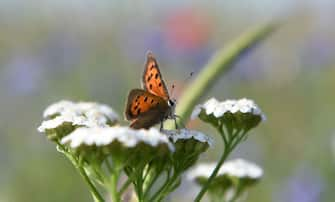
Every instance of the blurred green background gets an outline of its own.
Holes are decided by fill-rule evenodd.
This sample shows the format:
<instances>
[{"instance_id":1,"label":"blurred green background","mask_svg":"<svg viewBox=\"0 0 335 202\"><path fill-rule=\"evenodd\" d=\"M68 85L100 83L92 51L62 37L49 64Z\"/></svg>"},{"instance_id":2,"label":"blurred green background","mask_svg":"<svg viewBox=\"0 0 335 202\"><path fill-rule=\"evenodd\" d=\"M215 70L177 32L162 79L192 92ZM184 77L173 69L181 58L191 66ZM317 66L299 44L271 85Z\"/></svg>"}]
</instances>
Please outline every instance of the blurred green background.
<instances>
[{"instance_id":1,"label":"blurred green background","mask_svg":"<svg viewBox=\"0 0 335 202\"><path fill-rule=\"evenodd\" d=\"M247 141L240 145L231 158L240 157L255 162L264 169L264 179L249 192L248 201L299 202L333 201L335 197L335 158L332 146L335 142L334 116L335 112L335 29L333 25L335 17L335 2L331 0L290 0L276 1L266 0L192 1L188 0L156 1L125 1L33 0L27 1L11 0L0 0L0 170L0 202L91 201L86 185L69 162L55 150L55 146L36 130L42 118L43 109L53 102L65 99L102 102L110 105L122 115L127 92L132 88L139 87L146 51L150 49L155 53L166 81L176 86L175 98L179 96L188 82L187 78L191 71L196 75L214 52L253 26L275 19L281 19L283 24L272 36L255 48L246 52L231 71L221 79L201 101L214 96L221 99L246 97L255 100L267 116L267 121L252 131ZM198 188L185 180L179 190L173 192L172 201L191 201ZM203 162L217 159L222 146L218 140L214 147L201 157ZM199 121L194 121L189 126L209 133L213 138L217 138L215 131Z\"/></svg>"}]
</instances>

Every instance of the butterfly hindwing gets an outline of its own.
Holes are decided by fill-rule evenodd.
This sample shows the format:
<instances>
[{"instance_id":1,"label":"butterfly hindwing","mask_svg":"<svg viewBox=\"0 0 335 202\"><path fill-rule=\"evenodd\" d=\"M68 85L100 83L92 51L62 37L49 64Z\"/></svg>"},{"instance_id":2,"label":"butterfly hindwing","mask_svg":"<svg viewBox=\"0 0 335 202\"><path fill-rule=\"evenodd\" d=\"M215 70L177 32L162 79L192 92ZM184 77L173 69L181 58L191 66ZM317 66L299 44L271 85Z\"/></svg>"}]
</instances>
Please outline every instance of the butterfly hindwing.
<instances>
[{"instance_id":1,"label":"butterfly hindwing","mask_svg":"<svg viewBox=\"0 0 335 202\"><path fill-rule=\"evenodd\" d=\"M147 52L147 60L145 66L145 68L142 79L143 88L149 92L166 100L170 99L169 98L168 90L167 89L159 69L158 64L154 56L151 52Z\"/></svg>"},{"instance_id":2,"label":"butterfly hindwing","mask_svg":"<svg viewBox=\"0 0 335 202\"><path fill-rule=\"evenodd\" d=\"M140 89L135 89L131 90L128 96L128 100L126 106L125 114L127 119L131 120L145 116L149 114L155 115L154 111L160 112L165 111L168 107L166 101L162 98L152 94L144 90Z\"/></svg>"},{"instance_id":3,"label":"butterfly hindwing","mask_svg":"<svg viewBox=\"0 0 335 202\"><path fill-rule=\"evenodd\" d=\"M147 129L156 124L161 122L163 119L164 118L162 113L159 109L155 108L157 109L152 109L151 108L150 113L144 113L140 115L131 122L130 127L136 129L145 128Z\"/></svg>"}]
</instances>

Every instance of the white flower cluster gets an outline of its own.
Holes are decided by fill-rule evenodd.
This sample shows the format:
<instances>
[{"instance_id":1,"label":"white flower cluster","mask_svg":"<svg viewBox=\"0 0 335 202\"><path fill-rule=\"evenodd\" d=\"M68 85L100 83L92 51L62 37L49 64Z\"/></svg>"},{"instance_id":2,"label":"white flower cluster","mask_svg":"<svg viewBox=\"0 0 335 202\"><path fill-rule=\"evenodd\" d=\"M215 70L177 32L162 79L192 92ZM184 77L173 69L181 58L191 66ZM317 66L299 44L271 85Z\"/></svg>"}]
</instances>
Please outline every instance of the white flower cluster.
<instances>
[{"instance_id":1,"label":"white flower cluster","mask_svg":"<svg viewBox=\"0 0 335 202\"><path fill-rule=\"evenodd\" d=\"M227 162L223 164L218 173L217 176L218 177L225 175L238 178L244 178L256 180L261 178L263 174L263 172L262 168L261 168L255 164L242 159L236 159ZM194 168L190 170L187 176L187 178L191 180L195 180L198 178L209 178L211 174L214 170L216 165L216 163L210 163L206 164L200 164Z\"/></svg>"},{"instance_id":2,"label":"white flower cluster","mask_svg":"<svg viewBox=\"0 0 335 202\"><path fill-rule=\"evenodd\" d=\"M112 123L118 121L118 116L109 106L102 104L91 102L80 102L76 103L69 101L64 100L51 105L44 111L43 116L46 120L42 122L42 123L38 128L38 132L45 132L49 129L54 129L60 126L65 123L69 123L74 126L97 127L104 127L108 126L108 123Z\"/></svg>"},{"instance_id":3,"label":"white flower cluster","mask_svg":"<svg viewBox=\"0 0 335 202\"><path fill-rule=\"evenodd\" d=\"M179 140L194 139L198 141L203 143L207 143L210 147L211 146L213 145L213 141L212 138L209 137L202 133L198 131L193 130L189 130L185 128L186 129L174 130L165 130L161 131L164 133L175 143Z\"/></svg>"},{"instance_id":4,"label":"white flower cluster","mask_svg":"<svg viewBox=\"0 0 335 202\"><path fill-rule=\"evenodd\" d=\"M173 152L175 148L165 135L161 133L156 129L152 128L148 130L143 129L139 130L135 130L128 127L113 126L115 127L95 128L79 128L67 136L62 138L61 143L64 144L69 144L70 147L75 148L79 147L83 145L90 146L94 145L97 146L104 146L112 144L114 142L118 142L125 146L130 148L134 147L140 143L156 147L160 145L166 145L169 150Z\"/></svg>"},{"instance_id":5,"label":"white flower cluster","mask_svg":"<svg viewBox=\"0 0 335 202\"><path fill-rule=\"evenodd\" d=\"M203 104L201 105L197 105L193 111L191 117L193 119L197 118L203 109L205 111L206 115L208 115L212 114L217 118L223 117L225 113L229 112L233 114L238 112L245 113L252 113L250 114L261 116L261 117L263 121L266 119L265 116L256 104L251 100L245 98L237 100L228 100L221 102L214 98L211 98Z\"/></svg>"}]
</instances>

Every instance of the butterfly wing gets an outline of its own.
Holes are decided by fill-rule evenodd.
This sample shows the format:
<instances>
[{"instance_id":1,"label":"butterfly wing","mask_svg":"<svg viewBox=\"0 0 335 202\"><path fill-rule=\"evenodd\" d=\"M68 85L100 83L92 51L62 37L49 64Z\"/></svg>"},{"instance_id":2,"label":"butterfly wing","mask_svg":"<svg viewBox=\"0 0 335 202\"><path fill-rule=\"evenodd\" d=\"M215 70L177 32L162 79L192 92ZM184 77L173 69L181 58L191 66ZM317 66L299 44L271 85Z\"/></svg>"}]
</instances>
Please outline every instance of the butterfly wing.
<instances>
[{"instance_id":1,"label":"butterfly wing","mask_svg":"<svg viewBox=\"0 0 335 202\"><path fill-rule=\"evenodd\" d=\"M148 128L158 123L164 119L165 115L168 111L169 107L166 101L162 98L158 96L152 94L144 90L140 89L133 89L129 93L125 111L126 120L132 120L131 127L136 128Z\"/></svg>"},{"instance_id":2,"label":"butterfly wing","mask_svg":"<svg viewBox=\"0 0 335 202\"><path fill-rule=\"evenodd\" d=\"M130 127L136 129L142 129L140 128L148 129L153 126L161 122L159 118L161 117L161 112L158 110L152 110L150 114L146 114L146 115L143 114L139 116L139 117L135 119L131 122Z\"/></svg>"},{"instance_id":3,"label":"butterfly wing","mask_svg":"<svg viewBox=\"0 0 335 202\"><path fill-rule=\"evenodd\" d=\"M169 100L169 96L168 91L161 74L159 69L158 64L154 56L151 52L147 52L147 60L145 66L145 68L142 79L142 84L144 89L154 95L161 97L166 100Z\"/></svg>"}]
</instances>

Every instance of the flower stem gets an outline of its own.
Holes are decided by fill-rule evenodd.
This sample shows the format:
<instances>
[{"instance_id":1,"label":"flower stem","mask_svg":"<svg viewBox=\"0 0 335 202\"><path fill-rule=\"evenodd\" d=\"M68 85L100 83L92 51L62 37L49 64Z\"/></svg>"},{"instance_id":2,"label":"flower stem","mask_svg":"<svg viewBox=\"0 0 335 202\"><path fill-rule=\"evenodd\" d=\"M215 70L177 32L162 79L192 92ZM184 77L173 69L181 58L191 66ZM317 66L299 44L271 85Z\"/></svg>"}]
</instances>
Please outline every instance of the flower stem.
<instances>
[{"instance_id":1,"label":"flower stem","mask_svg":"<svg viewBox=\"0 0 335 202\"><path fill-rule=\"evenodd\" d=\"M127 189L131 183L132 182L130 178L128 178L125 183L124 183L119 191L119 194L122 195Z\"/></svg>"},{"instance_id":2,"label":"flower stem","mask_svg":"<svg viewBox=\"0 0 335 202\"><path fill-rule=\"evenodd\" d=\"M164 188L160 193L157 199L155 199L159 202L163 200L163 198L171 192L171 186L173 185L180 175L179 172L178 172L174 173L174 174L168 182Z\"/></svg>"},{"instance_id":3,"label":"flower stem","mask_svg":"<svg viewBox=\"0 0 335 202\"><path fill-rule=\"evenodd\" d=\"M104 199L103 198L99 193L95 186L86 173L83 167L79 166L77 167L78 169L80 174L88 185L90 189L90 191L94 199L94 201L99 202L104 202Z\"/></svg>"},{"instance_id":4,"label":"flower stem","mask_svg":"<svg viewBox=\"0 0 335 202\"><path fill-rule=\"evenodd\" d=\"M187 117L191 114L192 110L198 101L215 83L221 76L233 67L233 63L239 59L247 49L253 47L270 35L277 27L277 23L269 23L262 25L258 26L242 35L219 51L212 57L208 63L197 76L186 88L182 96L179 100L177 105L176 112L180 117L177 121L178 124L185 121ZM172 122L171 124L167 124L167 128L173 128Z\"/></svg>"},{"instance_id":5,"label":"flower stem","mask_svg":"<svg viewBox=\"0 0 335 202\"><path fill-rule=\"evenodd\" d=\"M201 199L206 192L209 187L210 186L212 181L216 176L219 170L226 159L230 153L229 145L225 145L225 148L223 153L217 165L211 175L208 179L205 184L202 188L201 190L196 197L194 201L196 202L200 202Z\"/></svg>"},{"instance_id":6,"label":"flower stem","mask_svg":"<svg viewBox=\"0 0 335 202\"><path fill-rule=\"evenodd\" d=\"M99 202L104 202L104 200L91 180L88 176L84 168L80 164L78 159L69 151L61 144L58 142L57 141L57 145L61 150L61 151L71 162L78 170L80 174L88 185L93 198L94 198L94 201Z\"/></svg>"},{"instance_id":7,"label":"flower stem","mask_svg":"<svg viewBox=\"0 0 335 202\"><path fill-rule=\"evenodd\" d=\"M171 172L167 171L167 176L165 182L155 194L151 197L149 201L156 201L158 200L165 190L169 185L170 184L172 179L174 178L172 177L170 177L170 173Z\"/></svg>"},{"instance_id":8,"label":"flower stem","mask_svg":"<svg viewBox=\"0 0 335 202\"><path fill-rule=\"evenodd\" d=\"M118 182L119 174L118 172L114 172L112 173L111 174L111 191L110 189L111 193L111 198L113 202L118 202L120 201L120 197L118 192L117 187Z\"/></svg>"}]
</instances>

